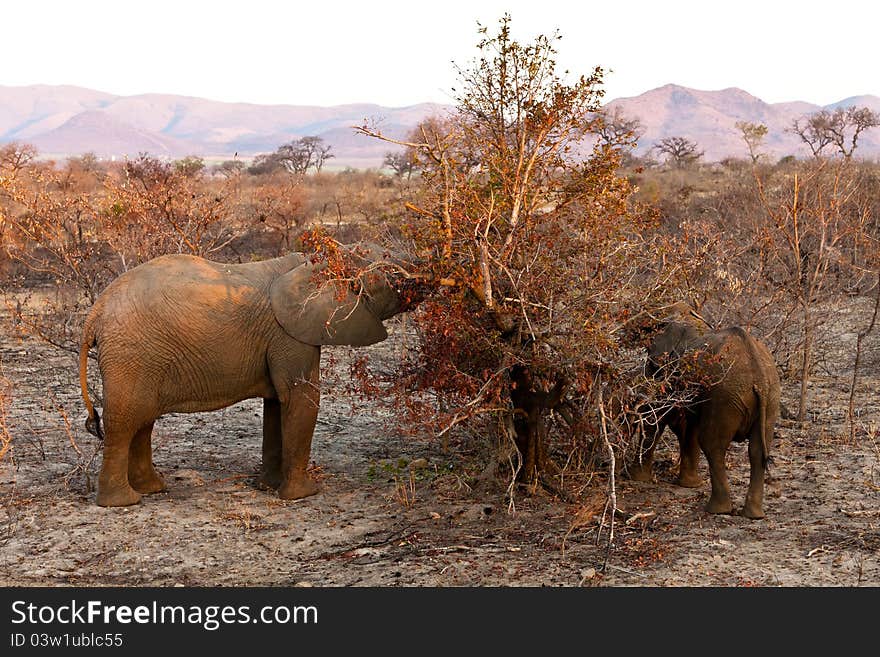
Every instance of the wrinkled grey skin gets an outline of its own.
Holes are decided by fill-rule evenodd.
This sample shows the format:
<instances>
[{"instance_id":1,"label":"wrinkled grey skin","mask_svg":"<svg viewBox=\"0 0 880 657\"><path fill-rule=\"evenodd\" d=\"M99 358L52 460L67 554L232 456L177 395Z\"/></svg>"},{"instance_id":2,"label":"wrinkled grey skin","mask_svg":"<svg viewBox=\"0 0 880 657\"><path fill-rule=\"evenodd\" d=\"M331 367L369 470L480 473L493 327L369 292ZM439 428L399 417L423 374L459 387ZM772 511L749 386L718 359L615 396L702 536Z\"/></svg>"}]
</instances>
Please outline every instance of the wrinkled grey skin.
<instances>
[{"instance_id":1,"label":"wrinkled grey skin","mask_svg":"<svg viewBox=\"0 0 880 657\"><path fill-rule=\"evenodd\" d=\"M749 441L750 481L742 515L754 519L764 518L763 497L764 477L775 425L779 415L780 384L774 359L765 346L740 327L704 332L695 323L671 321L649 345L646 372L649 376L665 376L682 356L696 352L720 356L717 362L707 366L712 386L687 409L673 408L660 417L656 425L646 427L641 462L629 465L630 476L637 480L650 481L654 444L666 425L678 436L681 457L678 484L695 488L701 483L697 473L698 450L702 451L709 463L712 491L706 510L713 513L731 513L733 509L725 464L725 454L732 441Z\"/></svg>"},{"instance_id":2,"label":"wrinkled grey skin","mask_svg":"<svg viewBox=\"0 0 880 657\"><path fill-rule=\"evenodd\" d=\"M319 488L306 472L319 402L319 368L321 345L370 345L388 337L382 322L404 309L393 281L379 273L362 276L362 294L338 290L334 284L318 284L316 269L303 254L293 253L282 258L243 264L223 264L188 255L163 255L117 277L98 298L85 322L80 353L80 378L89 418L87 428L100 435L101 424L85 389L88 349L95 343L104 392L103 419L104 450L96 503L105 507L136 504L144 494L165 490L165 481L152 465L151 434L155 420L165 414L216 410L248 398L264 399L262 484L275 489L283 500L315 494Z\"/></svg>"}]
</instances>

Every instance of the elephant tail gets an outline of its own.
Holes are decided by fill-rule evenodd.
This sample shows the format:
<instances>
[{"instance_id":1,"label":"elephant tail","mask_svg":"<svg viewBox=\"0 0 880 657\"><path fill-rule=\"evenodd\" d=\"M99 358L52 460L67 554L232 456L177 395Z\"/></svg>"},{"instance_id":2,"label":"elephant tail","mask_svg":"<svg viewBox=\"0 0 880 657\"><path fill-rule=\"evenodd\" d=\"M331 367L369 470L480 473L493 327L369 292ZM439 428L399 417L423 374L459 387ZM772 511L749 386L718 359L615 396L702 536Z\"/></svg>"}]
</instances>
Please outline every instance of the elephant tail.
<instances>
[{"instance_id":1,"label":"elephant tail","mask_svg":"<svg viewBox=\"0 0 880 657\"><path fill-rule=\"evenodd\" d=\"M91 313L87 318L84 326L79 355L79 370L81 390L88 415L85 425L86 430L100 440L104 439L101 423L101 419L90 398L88 392L87 371L89 350L96 342L93 317Z\"/></svg>"},{"instance_id":2,"label":"elephant tail","mask_svg":"<svg viewBox=\"0 0 880 657\"><path fill-rule=\"evenodd\" d=\"M769 444L767 433L767 404L766 395L762 395L757 384L752 386L758 402L758 419L762 454L762 464L765 470L770 461ZM754 432L751 434L754 436Z\"/></svg>"}]
</instances>

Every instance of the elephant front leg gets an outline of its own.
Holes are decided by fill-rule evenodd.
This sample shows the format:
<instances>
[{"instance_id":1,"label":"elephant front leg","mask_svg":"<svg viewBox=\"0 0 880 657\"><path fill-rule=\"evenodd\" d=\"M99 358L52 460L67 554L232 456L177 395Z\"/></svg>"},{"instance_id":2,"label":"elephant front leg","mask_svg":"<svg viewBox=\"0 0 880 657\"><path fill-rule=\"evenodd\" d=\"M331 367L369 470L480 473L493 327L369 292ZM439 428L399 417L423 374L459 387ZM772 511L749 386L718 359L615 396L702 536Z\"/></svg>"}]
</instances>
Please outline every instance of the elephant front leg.
<instances>
[{"instance_id":1,"label":"elephant front leg","mask_svg":"<svg viewBox=\"0 0 880 657\"><path fill-rule=\"evenodd\" d=\"M286 401L282 402L281 423L282 442L281 451L281 482L278 489L279 497L283 499L296 499L309 496L318 492L319 486L307 473L310 455L311 444L319 407L318 368L317 362L307 379L296 384L291 390Z\"/></svg>"},{"instance_id":2,"label":"elephant front leg","mask_svg":"<svg viewBox=\"0 0 880 657\"><path fill-rule=\"evenodd\" d=\"M679 441L680 452L679 471L677 482L679 486L690 488L696 488L702 486L702 481L698 473L698 468L700 452L699 440L695 434L696 430L693 424L683 427L680 432L676 431Z\"/></svg>"},{"instance_id":3,"label":"elephant front leg","mask_svg":"<svg viewBox=\"0 0 880 657\"><path fill-rule=\"evenodd\" d=\"M262 460L260 484L273 490L278 489L282 481L282 439L281 416L281 405L278 399L264 399L263 426Z\"/></svg>"},{"instance_id":4,"label":"elephant front leg","mask_svg":"<svg viewBox=\"0 0 880 657\"><path fill-rule=\"evenodd\" d=\"M129 449L128 472L128 481L132 488L142 494L149 494L163 491L166 487L165 481L155 468L152 461L151 435L155 423L151 422L136 432Z\"/></svg>"},{"instance_id":5,"label":"elephant front leg","mask_svg":"<svg viewBox=\"0 0 880 657\"><path fill-rule=\"evenodd\" d=\"M639 445L639 455L627 467L627 471L630 478L635 481L646 482L652 482L652 473L653 457L657 442L665 426L662 422L654 425L645 423L647 428L643 425L642 430L642 439Z\"/></svg>"}]
</instances>

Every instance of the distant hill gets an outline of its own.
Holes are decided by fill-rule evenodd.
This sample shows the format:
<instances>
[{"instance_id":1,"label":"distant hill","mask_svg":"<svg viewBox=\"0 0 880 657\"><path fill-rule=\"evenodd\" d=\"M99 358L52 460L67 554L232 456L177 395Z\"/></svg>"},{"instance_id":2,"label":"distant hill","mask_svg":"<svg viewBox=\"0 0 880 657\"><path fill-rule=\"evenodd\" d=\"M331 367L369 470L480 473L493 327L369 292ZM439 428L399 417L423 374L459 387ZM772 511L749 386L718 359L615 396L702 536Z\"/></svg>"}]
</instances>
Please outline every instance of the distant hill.
<instances>
[{"instance_id":1,"label":"distant hill","mask_svg":"<svg viewBox=\"0 0 880 657\"><path fill-rule=\"evenodd\" d=\"M809 151L796 136L786 131L795 119L823 109L823 107L800 101L770 104L738 88L730 88L717 91L702 91L670 84L634 97L616 99L608 103L609 107L620 106L625 115L638 117L646 130L639 144L638 152L644 153L663 137L682 136L698 143L708 161L716 161L729 156L746 157L748 152L735 125L739 120L765 124L769 130L762 151L776 158L787 155L808 156ZM864 157L880 157L880 127L867 131L861 136L857 153ZM851 106L866 106L880 112L880 97L865 95L851 97L824 107L830 109Z\"/></svg>"},{"instance_id":2,"label":"distant hill","mask_svg":"<svg viewBox=\"0 0 880 657\"><path fill-rule=\"evenodd\" d=\"M22 87L0 87L0 142L21 141L32 143L45 155L61 158L91 151L101 156L134 156L143 151L159 156L179 157L190 154L222 158L238 153L241 158L272 151L286 141L310 135L321 136L332 148L331 166L378 167L391 145L356 134L350 126L377 119L384 133L400 138L425 117L450 110L448 106L428 103L392 108L371 104L355 104L330 107L228 103L192 97L157 94L120 96L72 86L35 85ZM665 136L684 136L697 142L710 160L747 154L735 125L737 121L761 122L769 128L764 150L774 157L808 154L795 137L785 131L794 119L822 108L800 101L769 104L737 88L704 92L670 84L634 97L612 100L608 106L619 105L626 114L640 119L646 130L638 149L643 153ZM863 156L880 157L880 128L863 133L858 153ZM854 96L826 106L830 108L859 104L880 111L880 97Z\"/></svg>"},{"instance_id":3,"label":"distant hill","mask_svg":"<svg viewBox=\"0 0 880 657\"><path fill-rule=\"evenodd\" d=\"M330 143L335 158L329 162L335 166L379 167L385 153L395 147L354 133L351 126L377 120L383 132L391 136L401 137L425 117L444 111L444 106L430 103L392 109L372 104L353 104L330 107L228 103L191 97L156 94L119 96L71 86L34 85L22 87L0 86L0 142L23 141L34 144L41 153L55 157L65 157L91 151L101 156L135 156L143 150L158 156L178 157L191 154L216 157L249 156L274 150L283 143L300 137L318 135Z\"/></svg>"}]
</instances>

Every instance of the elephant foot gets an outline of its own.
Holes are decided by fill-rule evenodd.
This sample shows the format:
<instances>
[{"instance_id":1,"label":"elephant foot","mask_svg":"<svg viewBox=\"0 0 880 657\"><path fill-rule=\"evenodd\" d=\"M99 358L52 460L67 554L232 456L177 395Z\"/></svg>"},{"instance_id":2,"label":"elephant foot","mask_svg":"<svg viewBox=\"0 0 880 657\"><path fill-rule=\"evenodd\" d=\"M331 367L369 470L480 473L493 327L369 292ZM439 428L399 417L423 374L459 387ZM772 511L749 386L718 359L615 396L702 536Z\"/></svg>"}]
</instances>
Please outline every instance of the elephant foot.
<instances>
[{"instance_id":1,"label":"elephant foot","mask_svg":"<svg viewBox=\"0 0 880 657\"><path fill-rule=\"evenodd\" d=\"M628 475L631 480L641 482L646 482L651 483L653 479L650 465L635 463L628 466Z\"/></svg>"},{"instance_id":2,"label":"elephant foot","mask_svg":"<svg viewBox=\"0 0 880 657\"><path fill-rule=\"evenodd\" d=\"M257 481L257 486L264 490L276 490L280 488L282 482L282 478L280 472L276 473L272 473L262 472Z\"/></svg>"},{"instance_id":3,"label":"elephant foot","mask_svg":"<svg viewBox=\"0 0 880 657\"><path fill-rule=\"evenodd\" d=\"M744 506L741 512L741 515L747 518L756 520L763 519L765 515L760 505L755 504L751 504L747 502Z\"/></svg>"},{"instance_id":4,"label":"elephant foot","mask_svg":"<svg viewBox=\"0 0 880 657\"><path fill-rule=\"evenodd\" d=\"M702 479L697 475L693 473L680 473L676 481L676 484L681 487L690 488L699 488L702 484Z\"/></svg>"},{"instance_id":5,"label":"elephant foot","mask_svg":"<svg viewBox=\"0 0 880 657\"><path fill-rule=\"evenodd\" d=\"M141 501L141 494L129 486L108 489L99 487L96 502L99 506L110 507L128 506L136 504Z\"/></svg>"},{"instance_id":6,"label":"elephant foot","mask_svg":"<svg viewBox=\"0 0 880 657\"><path fill-rule=\"evenodd\" d=\"M135 476L129 475L129 482L133 489L139 493L144 494L151 494L161 492L166 490L166 484L163 477L153 468L151 472L143 476Z\"/></svg>"},{"instance_id":7,"label":"elephant foot","mask_svg":"<svg viewBox=\"0 0 880 657\"><path fill-rule=\"evenodd\" d=\"M729 499L723 500L719 500L713 497L711 497L705 509L710 513L717 514L733 514L733 504Z\"/></svg>"},{"instance_id":8,"label":"elephant foot","mask_svg":"<svg viewBox=\"0 0 880 657\"><path fill-rule=\"evenodd\" d=\"M288 500L304 498L316 494L320 489L319 484L305 474L295 480L289 480L281 484L278 489L279 498Z\"/></svg>"}]
</instances>

